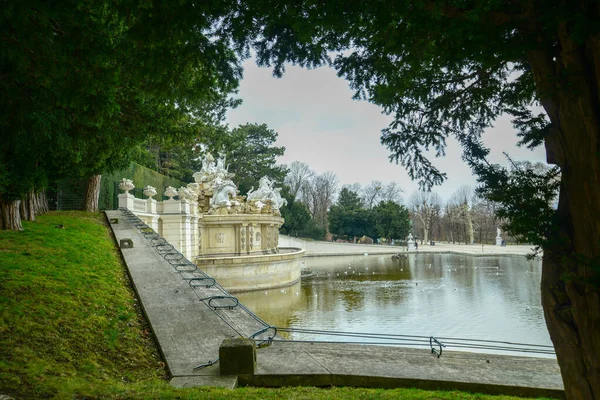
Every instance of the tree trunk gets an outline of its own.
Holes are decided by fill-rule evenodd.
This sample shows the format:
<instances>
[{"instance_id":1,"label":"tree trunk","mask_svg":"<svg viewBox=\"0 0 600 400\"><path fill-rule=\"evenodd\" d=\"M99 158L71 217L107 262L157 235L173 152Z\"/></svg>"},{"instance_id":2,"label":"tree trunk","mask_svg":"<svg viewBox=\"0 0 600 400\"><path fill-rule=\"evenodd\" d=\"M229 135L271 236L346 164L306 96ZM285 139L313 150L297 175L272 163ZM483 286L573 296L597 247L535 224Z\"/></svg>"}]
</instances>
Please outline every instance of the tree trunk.
<instances>
[{"instance_id":1,"label":"tree trunk","mask_svg":"<svg viewBox=\"0 0 600 400\"><path fill-rule=\"evenodd\" d=\"M35 211L36 215L42 215L48 212L49 210L48 200L47 199L45 190L43 190L35 195L36 197L36 209Z\"/></svg>"},{"instance_id":2,"label":"tree trunk","mask_svg":"<svg viewBox=\"0 0 600 400\"><path fill-rule=\"evenodd\" d=\"M556 241L564 241L567 233L574 242L567 238L567 243L572 243L570 254L564 246L549 246L544 252L541 293L544 312L548 329L556 351L568 399L600 399L600 346L598 342L600 335L600 292L598 286L598 273L593 270L594 261L597 269L598 255L590 251L581 252L582 248L575 243L587 235L585 226L577 226L576 220L581 220L581 214L586 215L585 210L579 210L577 218L567 218L567 229L557 233ZM563 200L567 195L561 195L561 203L558 213L569 213ZM586 241L593 245L593 238L589 237ZM572 207L570 213L576 212Z\"/></svg>"},{"instance_id":3,"label":"tree trunk","mask_svg":"<svg viewBox=\"0 0 600 400\"><path fill-rule=\"evenodd\" d=\"M23 199L19 204L19 213L22 220L30 220L29 212L29 208L27 205L27 199Z\"/></svg>"},{"instance_id":4,"label":"tree trunk","mask_svg":"<svg viewBox=\"0 0 600 400\"><path fill-rule=\"evenodd\" d=\"M36 214L36 196L33 188L27 195L20 203L20 215L22 220L34 221Z\"/></svg>"},{"instance_id":5,"label":"tree trunk","mask_svg":"<svg viewBox=\"0 0 600 400\"><path fill-rule=\"evenodd\" d=\"M101 175L95 175L87 179L86 190L84 204L84 211L91 212L99 212L99 195L100 191Z\"/></svg>"},{"instance_id":6,"label":"tree trunk","mask_svg":"<svg viewBox=\"0 0 600 400\"><path fill-rule=\"evenodd\" d=\"M552 129L545 138L548 162L559 165L561 169L561 188L554 230L548 234L548 240L544 248L542 283L542 302L549 332L555 347L568 399L600 399L600 276L600 51L600 36L590 36L583 42L574 40L574 36L565 22L558 25L559 55L541 49L530 51L528 55L540 100L552 122Z\"/></svg>"},{"instance_id":7,"label":"tree trunk","mask_svg":"<svg viewBox=\"0 0 600 400\"><path fill-rule=\"evenodd\" d=\"M0 220L1 224L0 228L4 230L16 230L20 231L23 230L21 222L20 211L19 212L20 204L20 200L5 201L0 193L0 213L1 217Z\"/></svg>"}]
</instances>

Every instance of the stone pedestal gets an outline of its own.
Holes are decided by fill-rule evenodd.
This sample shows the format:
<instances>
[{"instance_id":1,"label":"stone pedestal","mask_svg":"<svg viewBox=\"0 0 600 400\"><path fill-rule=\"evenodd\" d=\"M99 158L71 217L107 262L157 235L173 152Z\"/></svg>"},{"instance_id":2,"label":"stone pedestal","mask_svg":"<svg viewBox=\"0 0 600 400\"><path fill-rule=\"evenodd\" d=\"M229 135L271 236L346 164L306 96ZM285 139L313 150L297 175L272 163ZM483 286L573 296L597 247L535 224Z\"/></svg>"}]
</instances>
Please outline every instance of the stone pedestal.
<instances>
[{"instance_id":1,"label":"stone pedestal","mask_svg":"<svg viewBox=\"0 0 600 400\"><path fill-rule=\"evenodd\" d=\"M126 208L130 210L134 210L134 202L135 198L133 194L127 193L123 193L118 195L119 204L118 204L120 208Z\"/></svg>"},{"instance_id":2,"label":"stone pedestal","mask_svg":"<svg viewBox=\"0 0 600 400\"><path fill-rule=\"evenodd\" d=\"M146 210L147 213L152 214L156 214L157 212L157 201L152 198L149 198L145 201L147 201Z\"/></svg>"},{"instance_id":3,"label":"stone pedestal","mask_svg":"<svg viewBox=\"0 0 600 400\"><path fill-rule=\"evenodd\" d=\"M220 346L219 351L220 374L225 375L254 374L256 369L256 350L254 341L243 338L234 338L232 339L225 339Z\"/></svg>"},{"instance_id":4,"label":"stone pedestal","mask_svg":"<svg viewBox=\"0 0 600 400\"><path fill-rule=\"evenodd\" d=\"M407 241L407 247L409 251L412 250L416 250L416 245L414 240L412 236L412 234L409 234Z\"/></svg>"},{"instance_id":5,"label":"stone pedestal","mask_svg":"<svg viewBox=\"0 0 600 400\"><path fill-rule=\"evenodd\" d=\"M500 246L502 245L502 241L503 241L502 237L498 237L494 238L496 239L496 246Z\"/></svg>"}]
</instances>

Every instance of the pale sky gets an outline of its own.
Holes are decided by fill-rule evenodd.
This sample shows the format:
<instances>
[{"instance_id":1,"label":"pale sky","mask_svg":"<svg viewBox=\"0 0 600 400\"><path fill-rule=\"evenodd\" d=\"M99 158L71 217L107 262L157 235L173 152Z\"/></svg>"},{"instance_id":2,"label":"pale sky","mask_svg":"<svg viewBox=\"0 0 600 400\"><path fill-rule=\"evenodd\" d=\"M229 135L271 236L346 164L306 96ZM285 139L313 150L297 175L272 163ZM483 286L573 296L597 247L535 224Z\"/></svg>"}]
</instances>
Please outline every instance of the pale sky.
<instances>
[{"instance_id":1,"label":"pale sky","mask_svg":"<svg viewBox=\"0 0 600 400\"><path fill-rule=\"evenodd\" d=\"M346 80L337 77L335 70L326 67L310 70L288 65L282 79L273 78L271 69L257 67L253 59L244 62L244 75L238 95L243 101L242 105L227 113L227 122L232 128L245 123L264 123L279 134L276 144L286 148L285 155L277 160L283 164L299 161L306 162L318 175L330 170L337 175L340 185L358 183L365 185L375 179L384 182L397 181L404 190L403 196L406 200L418 187L417 183L412 181L402 166L388 161L389 152L380 142L381 131L392 119L382 113L379 107L365 101L352 100L353 93ZM484 136L484 141L491 149L490 162L507 164L502 152L507 152L514 160L545 161L544 148L540 147L533 152L525 148L518 148L516 133L508 118L501 118ZM435 159L434 164L447 174L448 178L444 184L432 189L447 200L458 187L465 185L475 186L476 181L467 165L462 161L460 145L453 139L449 139L445 158Z\"/></svg>"}]
</instances>

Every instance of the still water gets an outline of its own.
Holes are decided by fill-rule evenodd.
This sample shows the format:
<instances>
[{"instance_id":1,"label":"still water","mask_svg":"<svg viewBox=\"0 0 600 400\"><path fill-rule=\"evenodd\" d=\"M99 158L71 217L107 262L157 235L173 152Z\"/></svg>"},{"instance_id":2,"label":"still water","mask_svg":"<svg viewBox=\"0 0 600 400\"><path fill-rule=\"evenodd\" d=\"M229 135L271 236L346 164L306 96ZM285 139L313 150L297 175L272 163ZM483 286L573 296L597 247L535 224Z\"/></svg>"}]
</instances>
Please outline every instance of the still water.
<instances>
[{"instance_id":1,"label":"still water","mask_svg":"<svg viewBox=\"0 0 600 400\"><path fill-rule=\"evenodd\" d=\"M541 260L529 261L522 257L475 257L445 254L411 254L406 259L392 260L390 256L358 256L303 258L304 268L309 268L314 274L291 287L267 291L241 293L237 295L240 301L268 323L277 327L427 336L435 336L495 340L546 345L551 345L544 319L540 298ZM297 340L348 340L341 338L294 332L286 337ZM353 341L370 341L354 337Z\"/></svg>"}]
</instances>

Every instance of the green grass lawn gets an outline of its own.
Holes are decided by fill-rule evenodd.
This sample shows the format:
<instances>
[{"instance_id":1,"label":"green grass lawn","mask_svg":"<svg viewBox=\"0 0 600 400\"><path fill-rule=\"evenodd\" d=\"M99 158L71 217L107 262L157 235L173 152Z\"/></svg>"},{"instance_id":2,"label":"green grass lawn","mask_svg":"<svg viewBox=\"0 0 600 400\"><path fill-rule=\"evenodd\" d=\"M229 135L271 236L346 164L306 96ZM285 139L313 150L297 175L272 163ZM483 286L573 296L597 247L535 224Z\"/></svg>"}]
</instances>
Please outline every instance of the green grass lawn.
<instances>
[{"instance_id":1,"label":"green grass lawn","mask_svg":"<svg viewBox=\"0 0 600 400\"><path fill-rule=\"evenodd\" d=\"M220 398L235 399L373 399L513 399L506 396L492 396L455 392L402 389L387 390L342 388L285 388L277 389L243 388L232 390L209 388L175 389L169 385L165 366L159 355L148 326L142 314L103 215L78 212L54 212L40 217L34 222L24 222L24 232L0 232L0 395L8 395L18 399L54 398L59 399L83 398L182 399Z\"/></svg>"}]
</instances>

